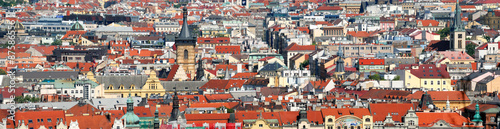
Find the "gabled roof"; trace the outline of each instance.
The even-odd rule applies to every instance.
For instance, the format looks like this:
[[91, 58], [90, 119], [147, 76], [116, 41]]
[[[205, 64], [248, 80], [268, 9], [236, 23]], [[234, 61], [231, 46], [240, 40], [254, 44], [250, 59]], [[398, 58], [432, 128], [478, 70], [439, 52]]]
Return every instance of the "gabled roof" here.
[[364, 108], [330, 108], [326, 109], [321, 109], [321, 110], [323, 117], [324, 118], [329, 115], [332, 115], [338, 118], [342, 116], [348, 115], [352, 115], [362, 119], [364, 115], [371, 115], [368, 109]]
[[475, 59], [468, 54], [464, 52], [452, 51], [439, 51], [439, 55], [440, 54], [447, 58], [451, 60], [469, 60], [473, 61]]
[[431, 127], [437, 122], [440, 120], [443, 120], [450, 124], [450, 126], [455, 127], [462, 127], [462, 124], [465, 123], [470, 123], [470, 121], [466, 118], [455, 112], [444, 113], [442, 112], [416, 112], [416, 116], [417, 115], [419, 119], [418, 126], [423, 127]]
[[72, 114], [74, 116], [83, 116], [84, 114], [91, 115], [96, 115], [94, 114], [100, 112], [100, 110], [89, 104], [86, 104], [82, 105], [78, 104], [74, 106], [67, 110], [66, 111], [65, 113], [68, 114]]
[[379, 121], [384, 121], [387, 115], [390, 114], [391, 114], [393, 120], [395, 121], [402, 122], [402, 118], [405, 114], [406, 116], [407, 111], [414, 106], [412, 103], [371, 103], [369, 106], [370, 111], [373, 117], [373, 120], [374, 122]]
[[418, 69], [411, 69], [410, 72], [413, 75], [419, 78], [450, 78], [450, 76], [446, 69], [446, 65], [442, 64], [441, 65], [440, 67], [435, 66], [437, 65], [431, 64], [420, 64], [418, 67]]
[[[101, 128], [106, 129], [111, 128], [114, 121], [113, 119], [112, 122], [105, 117], [107, 116], [101, 115], [96, 115], [94, 116], [69, 116], [65, 119], [68, 127], [72, 120], [73, 122], [77, 121], [78, 121], [78, 123], [79, 127], [83, 129], [83, 128], [88, 129]], [[54, 119], [56, 118], [52, 118]], [[51, 120], [53, 121], [55, 120]]]
[[290, 44], [286, 49], [285, 47], [285, 51], [312, 51], [316, 50], [316, 46], [314, 45], [298, 45], [295, 43]]
[[433, 20], [417, 20], [416, 23], [418, 26], [421, 22], [422, 26], [427, 26], [425, 27], [430, 26], [438, 26], [439, 25], [439, 21]]

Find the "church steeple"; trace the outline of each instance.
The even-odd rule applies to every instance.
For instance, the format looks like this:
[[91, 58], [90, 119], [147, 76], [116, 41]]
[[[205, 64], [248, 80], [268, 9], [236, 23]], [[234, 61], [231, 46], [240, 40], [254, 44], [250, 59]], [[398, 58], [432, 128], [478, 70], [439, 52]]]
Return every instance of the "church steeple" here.
[[457, 0], [456, 4], [455, 13], [453, 25], [453, 31], [465, 31], [463, 24], [461, 20], [462, 19], [461, 12], [461, 8], [459, 2], [459, 0]]
[[462, 17], [461, 12], [461, 8], [459, 2], [459, 0], [457, 0], [456, 4], [454, 20], [453, 21], [453, 26], [451, 26], [450, 43], [449, 45], [450, 49], [450, 50], [454, 51], [465, 52], [466, 42], [465, 35], [466, 37], [464, 25], [462, 21], [461, 22]]
[[174, 93], [173, 100], [173, 104], [170, 119], [169, 117], [169, 122], [173, 121], [177, 121], [177, 119], [179, 115], [179, 102], [176, 90]]
[[189, 39], [193, 37], [193, 35], [192, 37], [189, 31], [187, 20], [188, 15], [187, 14], [187, 9], [186, 5], [183, 9], [183, 23], [182, 28], [180, 33], [179, 38], [185, 39]]
[[338, 54], [337, 52], [338, 60], [336, 62], [336, 67], [335, 72], [342, 72], [346, 71], [344, 69], [343, 52], [341, 44], [339, 46]]

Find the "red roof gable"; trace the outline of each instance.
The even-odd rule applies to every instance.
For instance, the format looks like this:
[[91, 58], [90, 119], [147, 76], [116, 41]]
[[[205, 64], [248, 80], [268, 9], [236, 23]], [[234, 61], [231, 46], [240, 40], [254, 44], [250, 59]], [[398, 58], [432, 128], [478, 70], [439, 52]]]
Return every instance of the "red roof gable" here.
[[418, 126], [423, 127], [432, 127], [434, 124], [435, 123], [440, 120], [443, 120], [450, 124], [450, 126], [455, 127], [462, 127], [462, 124], [465, 123], [470, 123], [470, 121], [466, 118], [455, 112], [444, 113], [440, 112], [416, 112], [416, 114], [419, 118]]
[[438, 26], [439, 25], [439, 21], [433, 20], [417, 20], [416, 24], [417, 23], [418, 26], [421, 22], [422, 26]]
[[[63, 110], [57, 110], [51, 111], [53, 110], [49, 110], [47, 111], [16, 111], [15, 114], [15, 125], [19, 125], [24, 121], [25, 125], [26, 123], [29, 128], [38, 128], [42, 125], [44, 125], [46, 127], [52, 126], [53, 127], [57, 125], [57, 123], [56, 123], [58, 118], [62, 120], [66, 119], [65, 118], [65, 115]], [[43, 123], [42, 121], [38, 121], [39, 119], [43, 119]], [[52, 119], [51, 120], [49, 123], [48, 119]], [[18, 122], [22, 121], [21, 122], [21, 123]]]
[[413, 104], [411, 103], [372, 103], [369, 105], [371, 113], [373, 116], [373, 120], [374, 122], [379, 121], [384, 121], [387, 115], [389, 114], [391, 115], [393, 120], [398, 122], [402, 122], [402, 117], [406, 114], [409, 109], [413, 107]]

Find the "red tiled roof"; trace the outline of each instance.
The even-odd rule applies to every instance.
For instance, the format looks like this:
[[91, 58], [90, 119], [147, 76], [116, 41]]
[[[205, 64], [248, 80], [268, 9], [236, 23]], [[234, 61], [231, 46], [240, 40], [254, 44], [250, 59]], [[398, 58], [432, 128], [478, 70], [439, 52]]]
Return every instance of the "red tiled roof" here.
[[[52, 126], [53, 127], [57, 125], [57, 118], [64, 120], [66, 118], [63, 110], [56, 110], [52, 111], [50, 110], [48, 111], [16, 111], [15, 114], [15, 125], [19, 125], [22, 124], [18, 122], [22, 121], [20, 122], [24, 121], [25, 125], [26, 123], [29, 128], [38, 128], [42, 125], [44, 125], [46, 127]], [[44, 119], [43, 122], [38, 122], [38, 119]], [[50, 122], [46, 119], [51, 119], [51, 122]], [[29, 123], [29, 120], [33, 121], [31, 122], [33, 123]]]
[[[462, 91], [427, 91], [427, 92], [431, 97], [433, 101], [448, 101], [446, 100], [453, 101], [469, 101], [469, 99], [466, 94]], [[420, 100], [422, 96], [425, 92], [423, 91], [418, 91], [414, 93], [407, 96], [406, 98], [409, 99]]]
[[251, 72], [249, 73], [237, 73], [230, 78], [244, 78], [245, 79], [254, 77], [254, 76], [258, 74], [255, 72]]
[[409, 109], [413, 107], [413, 104], [411, 103], [372, 103], [368, 106], [370, 107], [370, 111], [373, 117], [373, 120], [374, 122], [379, 121], [384, 121], [388, 113], [389, 114], [391, 115], [393, 120], [398, 122], [402, 122], [402, 117], [406, 114]]
[[[420, 64], [418, 67], [418, 69], [411, 69], [410, 72], [413, 75], [419, 78], [450, 78], [450, 76], [448, 72], [446, 70], [446, 65], [442, 64], [440, 67], [436, 67], [436, 65], [432, 64]], [[403, 64], [402, 66], [406, 68], [405, 64], [404, 66]], [[408, 67], [411, 68], [411, 66]]]
[[211, 101], [216, 100], [227, 100], [231, 98], [232, 98], [234, 97], [230, 94], [206, 94], [205, 96], [207, 100]]
[[332, 115], [338, 118], [342, 116], [348, 115], [352, 115], [362, 119], [364, 115], [371, 115], [368, 109], [364, 108], [326, 108], [322, 109], [321, 110], [323, 117], [324, 118], [329, 115]]
[[372, 89], [366, 93], [360, 96], [361, 99], [386, 99], [399, 98], [403, 98], [407, 96], [412, 93], [410, 91], [392, 90], [373, 89]]
[[100, 110], [96, 108], [89, 104], [86, 104], [81, 106], [78, 104], [74, 106], [67, 110], [66, 111], [65, 113], [68, 114], [73, 114], [73, 116], [83, 116], [85, 114], [92, 115], [96, 115], [94, 114], [100, 112]]
[[50, 45], [51, 46], [45, 45], [41, 46], [41, 45], [39, 46], [32, 46], [32, 48], [33, 48], [39, 52], [43, 54], [41, 55], [52, 55], [52, 51], [60, 46]]
[[232, 109], [239, 105], [239, 102], [222, 102], [208, 103], [199, 102], [195, 103], [191, 103], [190, 106], [189, 104], [190, 108], [209, 108], [211, 107], [214, 108], [218, 108], [223, 106], [227, 108]]
[[93, 67], [94, 67], [94, 63], [90, 62], [67, 62], [66, 65], [67, 66], [73, 69], [77, 69], [76, 67], [78, 63], [80, 69], [85, 72], [90, 71], [90, 68]]
[[295, 43], [290, 44], [286, 49], [285, 47], [285, 51], [312, 51], [316, 50], [316, 46], [314, 45], [298, 45]]
[[469, 123], [470, 121], [466, 118], [455, 112], [444, 113], [440, 112], [416, 112], [416, 114], [419, 118], [418, 126], [423, 127], [431, 127], [437, 122], [440, 120], [443, 120], [450, 124], [450, 126], [455, 127], [462, 127], [462, 124], [465, 123]]
[[228, 122], [230, 115], [229, 113], [215, 114], [216, 113], [212, 114], [185, 114], [185, 117], [187, 121], [186, 123], [189, 124], [195, 123], [196, 124], [213, 123], [228, 123]]
[[359, 59], [359, 65], [385, 65], [385, 63], [384, 59]]
[[[289, 111], [290, 112], [265, 112], [247, 111], [241, 111], [235, 113], [235, 117], [237, 122], [243, 122], [243, 120], [253, 120], [258, 119], [261, 117], [265, 119], [274, 119], [278, 120], [278, 124], [282, 125], [284, 122], [282, 118], [289, 119], [294, 119], [296, 120], [298, 115], [298, 113], [297, 111], [293, 112]], [[292, 115], [287, 117], [282, 117], [287, 115], [281, 115], [284, 114], [289, 114], [294, 114]], [[297, 115], [294, 115], [296, 113]], [[263, 114], [262, 115], [262, 116], [259, 115]]]
[[9, 92], [10, 87], [4, 86], [6, 87], [1, 88], [0, 93], [3, 97], [4, 98], [8, 98], [13, 95], [15, 97], [19, 96], [23, 96], [24, 93], [29, 93], [29, 90], [25, 88], [21, 87], [16, 88], [12, 88], [15, 90], [11, 92]]
[[422, 26], [438, 26], [439, 25], [439, 21], [433, 20], [417, 20], [417, 25], [419, 25], [421, 21]]
[[216, 53], [221, 54], [240, 54], [241, 50], [241, 47], [239, 46], [215, 46]]
[[82, 35], [86, 33], [86, 31], [67, 31], [66, 34], [60, 39], [65, 39], [67, 40], [76, 38], [80, 38]]
[[166, 81], [172, 81], [176, 73], [179, 68], [179, 65], [172, 65], [171, 69], [166, 79]]
[[73, 120], [73, 122], [78, 121], [79, 124], [78, 124], [80, 128], [85, 129], [95, 129], [99, 128], [106, 129], [110, 129], [112, 126], [114, 120], [109, 120], [103, 115], [97, 115], [93, 116], [70, 116], [66, 117], [66, 122], [68, 126]]

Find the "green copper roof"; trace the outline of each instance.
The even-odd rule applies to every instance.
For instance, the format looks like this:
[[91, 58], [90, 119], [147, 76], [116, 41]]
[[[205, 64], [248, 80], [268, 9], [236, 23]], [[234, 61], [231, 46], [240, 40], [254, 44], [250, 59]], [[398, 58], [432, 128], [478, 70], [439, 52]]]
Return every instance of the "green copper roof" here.
[[71, 26], [70, 30], [84, 30], [83, 24], [82, 26], [78, 21], [76, 22]]
[[474, 117], [473, 115], [473, 120], [471, 121], [476, 122], [482, 122], [479, 110], [479, 106], [480, 105], [476, 104], [476, 111]]
[[90, 80], [45, 80], [37, 84], [40, 85], [53, 85], [55, 89], [74, 89], [79, 84], [90, 84], [92, 88], [94, 88], [98, 86], [98, 84]]

